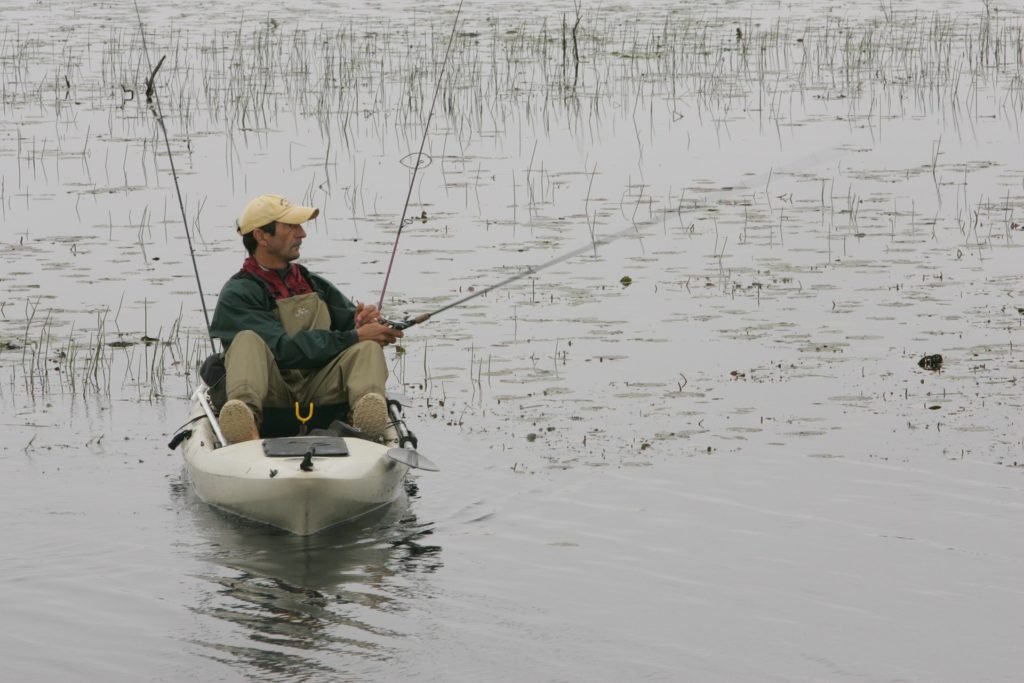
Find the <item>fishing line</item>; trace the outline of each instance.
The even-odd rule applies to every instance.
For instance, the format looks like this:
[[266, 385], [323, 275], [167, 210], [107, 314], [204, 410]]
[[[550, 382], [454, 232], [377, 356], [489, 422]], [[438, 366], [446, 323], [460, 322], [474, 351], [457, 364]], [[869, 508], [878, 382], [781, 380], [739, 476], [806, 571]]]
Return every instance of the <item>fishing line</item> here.
[[425, 143], [434, 111], [443, 76], [455, 35], [463, 0], [460, 0], [453, 24], [451, 33], [435, 88], [431, 105], [426, 121], [418, 153], [412, 171], [407, 195], [398, 228], [377, 308], [382, 310], [386, 290], [394, 262], [400, 237], [403, 229], [407, 222], [406, 218], [408, 208], [415, 182], [416, 174], [421, 165]]
[[218, 353], [211, 331], [210, 318], [206, 303], [187, 219], [186, 212], [167, 132], [158, 98], [154, 84], [156, 74], [166, 57], [162, 57], [156, 68], [152, 67], [145, 36], [145, 30], [137, 0], [133, 0], [140, 27], [142, 46], [151, 75], [147, 83], [147, 97], [162, 133], [165, 144], [180, 210], [184, 225], [187, 242], [204, 314], [207, 330], [213, 353]]

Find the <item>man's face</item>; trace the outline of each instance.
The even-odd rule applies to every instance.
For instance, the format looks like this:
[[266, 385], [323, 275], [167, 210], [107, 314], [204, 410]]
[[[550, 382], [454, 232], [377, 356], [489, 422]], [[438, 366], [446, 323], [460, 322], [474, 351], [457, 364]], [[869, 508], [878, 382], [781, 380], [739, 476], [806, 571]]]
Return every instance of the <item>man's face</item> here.
[[300, 224], [290, 224], [276, 221], [274, 235], [263, 233], [266, 239], [263, 245], [266, 254], [287, 263], [299, 258], [301, 245], [306, 233]]

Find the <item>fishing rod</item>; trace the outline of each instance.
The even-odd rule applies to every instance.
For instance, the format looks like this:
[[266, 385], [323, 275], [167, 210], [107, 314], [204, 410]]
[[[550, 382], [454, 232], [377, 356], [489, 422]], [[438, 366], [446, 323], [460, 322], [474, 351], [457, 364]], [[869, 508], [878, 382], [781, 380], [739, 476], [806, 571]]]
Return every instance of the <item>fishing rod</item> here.
[[510, 284], [527, 276], [536, 274], [550, 267], [579, 255], [590, 250], [595, 250], [599, 246], [609, 244], [631, 233], [639, 234], [639, 227], [632, 225], [627, 228], [606, 237], [595, 240], [591, 243], [574, 249], [537, 266], [532, 266], [501, 281], [448, 304], [428, 313], [424, 313], [404, 320], [391, 320], [382, 318], [380, 322], [399, 330], [404, 330], [415, 325], [425, 322], [434, 316], [463, 304], [473, 299]]
[[154, 83], [156, 75], [166, 56], [162, 57], [154, 70], [150, 59], [145, 34], [145, 30], [138, 4], [138, 0], [133, 0], [140, 28], [142, 46], [151, 75], [147, 82], [146, 95], [163, 136], [182, 218], [191, 259], [204, 314], [207, 330], [213, 353], [218, 353], [211, 331], [210, 318], [196, 260], [184, 203], [169, 141], [168, 135]]
[[460, 0], [453, 23], [451, 33], [436, 84], [431, 105], [425, 124], [420, 146], [412, 170], [408, 191], [390, 258], [378, 304], [377, 309], [382, 310], [386, 290], [394, 262], [400, 237], [403, 229], [406, 224], [406, 218], [409, 205], [414, 186], [417, 171], [421, 165], [425, 143], [434, 111], [443, 76], [455, 35], [463, 0]]
[[[530, 267], [482, 290], [474, 292], [469, 295], [428, 313], [425, 313], [402, 320], [396, 320], [381, 318], [381, 322], [396, 329], [401, 330], [420, 324], [441, 313], [483, 295], [512, 283], [522, 278], [539, 272], [592, 249], [596, 252], [596, 247], [612, 243], [632, 232], [642, 237], [640, 228], [649, 224], [633, 224], [626, 228], [603, 238], [593, 240], [591, 244], [581, 246], [540, 265]], [[784, 169], [798, 168], [804, 169], [811, 165], [820, 164], [823, 160], [833, 158], [834, 154], [817, 151], [800, 158], [784, 167]], [[766, 182], [770, 184], [774, 167], [768, 171]], [[763, 191], [768, 195], [768, 184]]]

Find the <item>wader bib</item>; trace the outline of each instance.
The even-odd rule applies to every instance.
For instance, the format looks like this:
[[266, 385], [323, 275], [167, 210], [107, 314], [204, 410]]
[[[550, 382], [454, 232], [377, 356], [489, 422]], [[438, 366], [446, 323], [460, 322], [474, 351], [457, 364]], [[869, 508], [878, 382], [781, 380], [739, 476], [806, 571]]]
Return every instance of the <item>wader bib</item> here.
[[[259, 420], [264, 407], [291, 409], [297, 401], [304, 414], [310, 402], [317, 406], [345, 404], [351, 406], [364, 395], [371, 392], [385, 395], [387, 369], [382, 347], [373, 341], [358, 342], [345, 350], [321, 368], [280, 370], [270, 350], [260, 336], [248, 329], [237, 334], [225, 354], [227, 399], [240, 399], [251, 407]], [[289, 337], [307, 330], [329, 330], [331, 322], [329, 309], [315, 292], [277, 300], [276, 315]]]

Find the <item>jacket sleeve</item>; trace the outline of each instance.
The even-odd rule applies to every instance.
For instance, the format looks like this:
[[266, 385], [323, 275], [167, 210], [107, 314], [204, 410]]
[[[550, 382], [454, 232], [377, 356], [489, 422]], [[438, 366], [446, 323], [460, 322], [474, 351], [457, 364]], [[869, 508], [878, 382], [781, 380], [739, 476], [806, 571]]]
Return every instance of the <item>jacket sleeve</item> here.
[[280, 369], [313, 369], [322, 367], [359, 339], [354, 329], [344, 330], [335, 329], [303, 331], [291, 336], [286, 333], [275, 312], [276, 306], [259, 284], [242, 278], [229, 280], [221, 292], [211, 324], [211, 335], [220, 339], [227, 350], [238, 331], [252, 330], [262, 338], [274, 356]]

